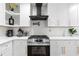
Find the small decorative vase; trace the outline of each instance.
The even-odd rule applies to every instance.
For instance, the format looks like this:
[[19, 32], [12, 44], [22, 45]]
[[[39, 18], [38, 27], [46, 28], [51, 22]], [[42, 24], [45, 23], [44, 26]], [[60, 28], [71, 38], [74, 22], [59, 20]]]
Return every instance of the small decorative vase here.
[[14, 25], [14, 18], [11, 16], [9, 19], [9, 25]]

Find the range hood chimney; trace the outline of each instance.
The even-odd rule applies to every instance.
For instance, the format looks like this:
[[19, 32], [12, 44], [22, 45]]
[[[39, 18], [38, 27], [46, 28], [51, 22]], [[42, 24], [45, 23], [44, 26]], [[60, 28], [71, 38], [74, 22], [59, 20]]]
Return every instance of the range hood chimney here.
[[41, 16], [41, 9], [42, 3], [36, 3], [37, 12], [37, 16]]
[[47, 20], [48, 16], [46, 15], [41, 15], [41, 11], [42, 3], [36, 3], [37, 13], [36, 17], [35, 15], [33, 16], [29, 16], [31, 20]]

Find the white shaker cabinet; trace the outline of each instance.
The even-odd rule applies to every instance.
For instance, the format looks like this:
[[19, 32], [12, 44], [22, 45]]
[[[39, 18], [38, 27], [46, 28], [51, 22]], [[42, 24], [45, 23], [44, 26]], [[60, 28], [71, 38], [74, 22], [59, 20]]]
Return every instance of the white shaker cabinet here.
[[79, 26], [79, 3], [78, 5], [78, 13], [77, 11], [78, 15], [78, 21], [76, 22], [78, 22], [77, 26]]
[[1, 45], [0, 47], [0, 57], [1, 55]]
[[69, 14], [68, 8], [68, 4], [50, 4], [52, 3], [48, 4], [48, 17], [49, 15], [48, 20], [48, 26], [69, 26], [69, 19], [68, 12]]
[[69, 26], [69, 8], [68, 4], [57, 4], [57, 8], [58, 12], [57, 10], [57, 17], [56, 15], [57, 18], [58, 26]]
[[54, 40], [56, 41], [51, 40], [50, 43], [50, 55], [53, 56], [60, 56], [65, 55], [65, 47], [63, 41], [58, 41]]
[[19, 40], [21, 39], [17, 40], [14, 40], [13, 43], [13, 55], [16, 56], [27, 56], [27, 47], [26, 42], [28, 41], [24, 40]]
[[66, 48], [66, 55], [69, 56], [77, 56], [77, 54], [76, 49], [77, 51], [76, 46], [69, 46], [67, 47]]
[[50, 56], [61, 56], [61, 54], [60, 47], [58, 46], [53, 46], [49, 47], [51, 48], [50, 52]]
[[53, 56], [65, 56], [63, 55], [68, 56], [74, 56], [78, 55], [77, 49], [78, 51], [77, 47], [78, 49], [76, 42], [75, 44], [75, 39], [74, 41], [72, 40], [73, 41], [67, 40], [51, 40], [50, 43], [50, 55]]
[[48, 20], [48, 26], [57, 26], [57, 21], [56, 17], [57, 13], [56, 15], [57, 11], [56, 6], [55, 4], [50, 4], [52, 3], [48, 4], [48, 17], [49, 15]]
[[0, 56], [12, 56], [12, 41], [10, 41], [1, 45], [0, 46]]
[[70, 25], [73, 26], [79, 26], [79, 4], [70, 4], [69, 7], [69, 15]]
[[21, 3], [20, 6], [20, 25], [23, 26], [30, 26], [30, 16], [29, 18], [30, 14], [30, 3], [26, 3], [25, 5], [25, 3]]
[[0, 25], [5, 25], [5, 3], [0, 3]]
[[59, 50], [58, 41], [55, 41], [51, 40], [50, 43], [50, 55], [53, 56], [59, 56], [60, 54], [59, 55]]
[[78, 6], [75, 4], [70, 4], [69, 7], [69, 14], [70, 26], [78, 26]]

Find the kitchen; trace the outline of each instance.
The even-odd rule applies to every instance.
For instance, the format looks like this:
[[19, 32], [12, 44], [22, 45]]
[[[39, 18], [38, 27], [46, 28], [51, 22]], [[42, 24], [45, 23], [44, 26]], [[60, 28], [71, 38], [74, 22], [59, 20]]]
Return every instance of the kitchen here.
[[77, 3], [0, 3], [0, 56], [78, 56], [79, 54], [79, 4]]

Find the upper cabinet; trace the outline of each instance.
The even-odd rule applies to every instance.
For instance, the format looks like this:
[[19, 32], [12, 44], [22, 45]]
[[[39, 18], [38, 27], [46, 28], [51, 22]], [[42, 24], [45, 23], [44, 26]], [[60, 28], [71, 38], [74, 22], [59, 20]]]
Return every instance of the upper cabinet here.
[[30, 17], [29, 19], [30, 13], [30, 3], [26, 3], [25, 5], [25, 3], [21, 3], [20, 6], [20, 25], [25, 26], [30, 26]]
[[0, 3], [0, 25], [5, 25], [5, 3]]
[[48, 20], [48, 26], [69, 26], [69, 12], [68, 9], [69, 11], [68, 4], [59, 4], [61, 3], [53, 4], [49, 3], [48, 6], [48, 17], [49, 15]]
[[69, 4], [69, 14], [70, 26], [79, 26], [79, 4]]
[[[48, 19], [48, 26], [79, 26], [79, 4], [75, 3], [77, 4], [71, 3], [47, 3], [49, 4], [43, 3], [42, 6], [41, 11], [41, 15], [48, 15], [49, 16]], [[5, 3], [7, 4], [3, 3], [0, 3], [0, 25], [4, 25], [7, 26], [5, 25], [11, 26], [12, 24], [13, 28], [15, 26], [19, 27], [17, 26], [27, 26], [25, 27], [30, 26], [30, 17], [28, 16], [32, 16], [37, 15], [37, 9], [35, 3], [30, 4], [32, 3]]]
[[20, 25], [20, 4], [18, 3], [19, 4], [13, 3], [6, 3], [5, 6], [6, 6], [5, 11], [5, 24], [8, 25], [12, 25], [12, 26], [16, 25]]
[[18, 4], [20, 3], [7, 3], [5, 4], [6, 6], [5, 11], [6, 9], [5, 15], [6, 13], [5, 20], [5, 24], [8, 25], [15, 27], [18, 26], [18, 27], [21, 26], [27, 26], [25, 27], [30, 26], [30, 17], [29, 19], [30, 13], [30, 3], [25, 3], [27, 4], [23, 3]]
[[48, 16], [49, 14], [48, 22], [48, 26], [79, 26], [79, 4], [69, 3], [70, 4], [64, 3], [65, 4], [61, 3], [63, 4], [58, 3], [60, 4], [56, 3], [58, 4], [53, 4], [49, 3], [48, 6]]
[[56, 9], [56, 5], [49, 3], [48, 6], [48, 17], [49, 15], [48, 20], [48, 26], [56, 26], [57, 25], [56, 12], [57, 12]]

